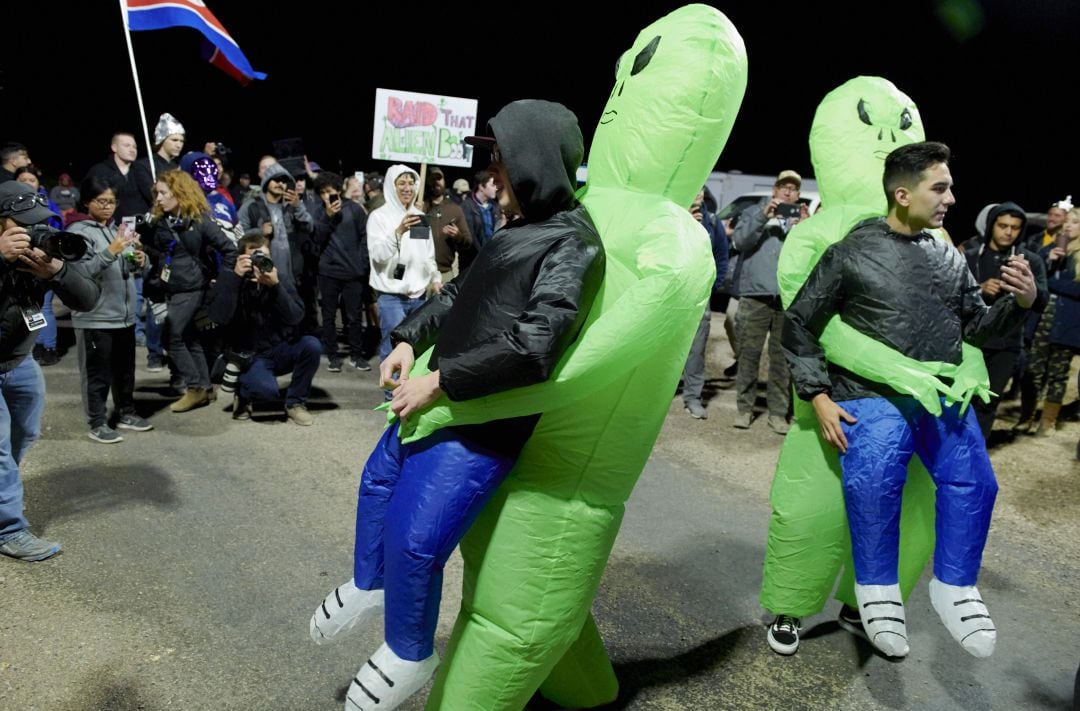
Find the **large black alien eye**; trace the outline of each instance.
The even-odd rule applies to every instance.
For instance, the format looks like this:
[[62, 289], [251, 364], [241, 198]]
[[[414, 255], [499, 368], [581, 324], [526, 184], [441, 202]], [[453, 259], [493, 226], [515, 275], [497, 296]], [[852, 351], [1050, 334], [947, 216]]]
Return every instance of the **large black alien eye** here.
[[871, 120], [866, 109], [866, 104], [864, 100], [860, 99], [857, 106], [858, 115], [861, 121], [867, 125], [873, 125]]
[[901, 114], [899, 126], [900, 130], [906, 130], [912, 126], [913, 121], [909, 110], [906, 107]]
[[648, 65], [656, 51], [661, 38], [656, 35], [645, 48], [641, 50], [635, 58], [631, 73], [631, 76], [637, 75], [640, 72]]

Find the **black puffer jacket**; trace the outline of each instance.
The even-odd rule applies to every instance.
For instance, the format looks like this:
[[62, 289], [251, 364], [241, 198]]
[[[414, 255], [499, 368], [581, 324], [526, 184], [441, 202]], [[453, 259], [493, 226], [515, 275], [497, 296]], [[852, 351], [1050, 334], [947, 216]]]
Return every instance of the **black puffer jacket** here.
[[818, 339], [827, 322], [837, 313], [853, 328], [915, 360], [960, 363], [964, 340], [976, 346], [1019, 325], [1027, 311], [1018, 306], [1014, 296], [1003, 297], [988, 309], [962, 254], [948, 242], [924, 232], [912, 237], [891, 231], [882, 218], [859, 223], [843, 240], [827, 249], [786, 313], [783, 346], [799, 397], [807, 401], [820, 392], [829, 393], [834, 402], [869, 397], [900, 397], [899, 393], [882, 384], [873, 382], [827, 362]]
[[[579, 332], [600, 285], [605, 265], [602, 243], [584, 207], [574, 205], [573, 177], [582, 157], [582, 137], [573, 114], [560, 105], [542, 101], [518, 101], [504, 107], [488, 125], [498, 143], [512, 187], [524, 215], [497, 232], [469, 269], [399, 325], [392, 334], [393, 343], [409, 342], [418, 353], [435, 344], [431, 367], [440, 371], [440, 386], [451, 400], [466, 400], [547, 380], [557, 362]], [[479, 426], [483, 431], [463, 427], [472, 437], [506, 452], [506, 439], [522, 445], [536, 419], [532, 417]]]

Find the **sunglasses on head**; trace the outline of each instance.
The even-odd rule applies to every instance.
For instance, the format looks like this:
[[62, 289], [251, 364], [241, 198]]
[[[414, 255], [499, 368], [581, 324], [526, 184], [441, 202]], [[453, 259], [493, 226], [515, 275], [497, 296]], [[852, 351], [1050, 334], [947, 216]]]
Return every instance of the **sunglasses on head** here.
[[9, 214], [15, 214], [25, 212], [30, 210], [37, 206], [48, 207], [48, 203], [45, 197], [36, 193], [28, 193], [11, 197], [0, 202], [0, 213]]

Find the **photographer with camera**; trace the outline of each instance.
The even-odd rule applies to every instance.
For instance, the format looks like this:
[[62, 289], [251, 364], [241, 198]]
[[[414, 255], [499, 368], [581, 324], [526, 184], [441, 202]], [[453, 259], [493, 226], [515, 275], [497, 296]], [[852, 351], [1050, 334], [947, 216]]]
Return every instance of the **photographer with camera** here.
[[256, 199], [247, 200], [238, 212], [238, 219], [244, 235], [248, 236], [261, 234], [269, 240], [270, 254], [282, 277], [290, 280], [299, 289], [298, 280], [302, 275], [303, 265], [302, 244], [311, 237], [312, 218], [296, 190], [296, 180], [283, 166], [275, 162], [267, 165], [263, 171], [261, 186], [262, 190]]
[[242, 420], [250, 419], [252, 402], [274, 400], [279, 396], [276, 377], [291, 371], [291, 381], [286, 392], [285, 408], [288, 418], [299, 426], [313, 425], [313, 418], [305, 406], [322, 351], [319, 341], [313, 336], [300, 336], [298, 327], [304, 316], [303, 304], [292, 282], [281, 278], [268, 249], [268, 238], [262, 234], [244, 235], [239, 242], [239, 252], [234, 268], [221, 273], [208, 294], [207, 309], [211, 320], [225, 327], [227, 358], [241, 369], [233, 402], [233, 419]]
[[781, 347], [784, 318], [776, 275], [779, 256], [786, 235], [794, 225], [808, 217], [807, 206], [799, 202], [801, 176], [793, 170], [784, 170], [779, 174], [770, 197], [743, 210], [732, 233], [732, 242], [739, 254], [737, 290], [740, 299], [735, 321], [738, 369], [736, 375], [737, 412], [734, 427], [748, 429], [753, 419], [753, 408], [756, 397], [759, 367], [765, 340], [769, 338], [768, 425], [779, 434], [786, 434], [789, 428], [787, 417], [790, 401], [790, 375]]
[[78, 260], [82, 255], [74, 244], [85, 245], [79, 237], [55, 231], [44, 223], [57, 215], [46, 208], [46, 200], [25, 183], [10, 181], [0, 184], [0, 397], [3, 401], [0, 410], [0, 554], [27, 561], [45, 560], [60, 551], [60, 544], [40, 539], [29, 531], [23, 508], [23, 488], [18, 467], [28, 448], [40, 435], [40, 420], [45, 402], [45, 385], [40, 366], [28, 355], [35, 341], [36, 331], [45, 325], [40, 306], [44, 292], [51, 288], [73, 309], [93, 308], [101, 290], [81, 265], [69, 263], [68, 257]]

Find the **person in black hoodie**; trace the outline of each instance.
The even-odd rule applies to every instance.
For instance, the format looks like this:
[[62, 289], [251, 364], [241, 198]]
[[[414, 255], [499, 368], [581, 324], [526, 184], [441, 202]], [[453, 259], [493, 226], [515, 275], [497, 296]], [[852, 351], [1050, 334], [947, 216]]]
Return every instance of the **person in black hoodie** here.
[[343, 180], [336, 174], [324, 171], [314, 180], [313, 191], [320, 200], [321, 209], [313, 212], [314, 225], [312, 239], [309, 243], [318, 254], [318, 287], [322, 309], [322, 347], [329, 360], [329, 371], [341, 372], [342, 358], [338, 350], [336, 318], [339, 302], [342, 306], [343, 328], [347, 336], [352, 367], [361, 371], [371, 370], [363, 353], [363, 316], [365, 304], [370, 300], [367, 295], [370, 264], [368, 255], [366, 225], [367, 215], [358, 203], [342, 198], [341, 191]]
[[929, 586], [931, 602], [952, 636], [974, 657], [990, 656], [996, 641], [996, 630], [975, 585], [998, 486], [975, 417], [958, 403], [945, 404], [937, 417], [915, 399], [828, 362], [818, 339], [826, 324], [837, 314], [850, 326], [913, 359], [959, 364], [964, 341], [977, 346], [1016, 329], [1039, 295], [1033, 275], [1023, 256], [1012, 256], [1000, 271], [1002, 297], [988, 308], [962, 255], [948, 242], [925, 231], [940, 227], [950, 206], [955, 203], [946, 145], [927, 141], [896, 148], [885, 160], [884, 182], [889, 209], [887, 217], [861, 221], [845, 238], [825, 251], [787, 311], [782, 343], [799, 397], [812, 403], [824, 440], [841, 451], [842, 484], [851, 535], [856, 594], [865, 631], [872, 644], [889, 656], [905, 656], [909, 651], [897, 570], [897, 552], [902, 491], [910, 458], [917, 453], [937, 484], [935, 571]]
[[[585, 210], [574, 199], [574, 176], [584, 151], [576, 116], [562, 105], [544, 101], [516, 101], [503, 108], [488, 124], [490, 136], [465, 139], [491, 149], [500, 203], [512, 220], [496, 233], [467, 272], [457, 277], [392, 331], [393, 350], [380, 367], [384, 386], [396, 387], [390, 408], [402, 419], [433, 402], [443, 393], [451, 400], [464, 400], [544, 381], [580, 331], [603, 277], [604, 255], [601, 241]], [[365, 467], [359, 491], [353, 578], [330, 593], [310, 621], [311, 636], [316, 643], [330, 642], [382, 608], [386, 588], [386, 641], [354, 678], [347, 695], [346, 708], [366, 708], [368, 698], [380, 698], [379, 709], [393, 709], [427, 682], [439, 662], [432, 646], [441, 592], [441, 568], [466, 530], [513, 465], [540, 415], [447, 428], [417, 442], [402, 446], [395, 426], [387, 429]], [[409, 377], [415, 355], [433, 346], [429, 374]]]
[[[1026, 259], [1034, 276], [1039, 294], [1031, 310], [1039, 314], [1044, 308], [1048, 299], [1046, 270], [1042, 259], [1024, 247], [1020, 241], [1025, 233], [1027, 220], [1024, 210], [1015, 202], [1004, 202], [991, 209], [988, 214], [982, 241], [967, 243], [965, 255], [970, 270], [979, 286], [984, 301], [989, 307], [1007, 295], [1001, 276], [1001, 269], [1014, 255], [1021, 255]], [[982, 350], [990, 380], [990, 390], [995, 394], [987, 404], [977, 398], [973, 404], [983, 437], [989, 440], [1000, 399], [1020, 357], [1023, 346], [1023, 329], [1021, 324], [1014, 329], [982, 344]]]

